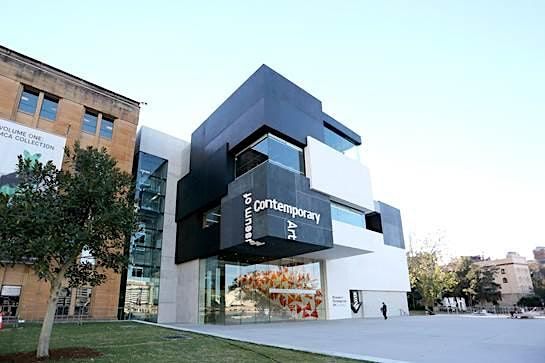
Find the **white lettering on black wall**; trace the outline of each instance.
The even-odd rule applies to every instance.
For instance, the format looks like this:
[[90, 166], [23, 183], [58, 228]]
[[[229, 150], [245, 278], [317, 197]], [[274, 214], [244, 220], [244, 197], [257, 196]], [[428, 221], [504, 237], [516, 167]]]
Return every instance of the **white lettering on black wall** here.
[[267, 199], [263, 200], [256, 200], [253, 204], [253, 211], [257, 213], [258, 212], [268, 209], [272, 209], [277, 211], [291, 215], [292, 219], [298, 217], [314, 221], [318, 225], [320, 222], [321, 214], [293, 206], [285, 203], [279, 202], [275, 199]]
[[253, 220], [252, 199], [252, 193], [246, 193], [242, 195], [244, 202], [244, 239], [245, 243], [248, 243], [253, 246], [261, 246], [266, 243], [253, 240]]

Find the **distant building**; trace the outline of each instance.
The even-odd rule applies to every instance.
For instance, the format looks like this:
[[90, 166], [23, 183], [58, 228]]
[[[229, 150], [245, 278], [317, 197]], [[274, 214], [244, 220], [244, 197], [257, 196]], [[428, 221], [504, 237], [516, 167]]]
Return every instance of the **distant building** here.
[[520, 298], [529, 295], [533, 293], [533, 286], [527, 260], [523, 257], [514, 252], [508, 252], [506, 258], [502, 259], [482, 261], [476, 264], [482, 267], [487, 266], [494, 266], [498, 268], [498, 272], [496, 276], [496, 282], [501, 286], [502, 305], [512, 305], [517, 303]]
[[542, 247], [536, 247], [533, 251], [534, 259], [535, 259], [537, 263], [544, 265], [545, 265], [545, 247], [541, 246]]

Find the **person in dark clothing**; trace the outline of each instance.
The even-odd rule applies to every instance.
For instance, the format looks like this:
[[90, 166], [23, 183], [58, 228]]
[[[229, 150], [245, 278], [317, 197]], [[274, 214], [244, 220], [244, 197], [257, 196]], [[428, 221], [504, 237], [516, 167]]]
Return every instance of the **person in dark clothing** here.
[[381, 307], [380, 309], [382, 313], [385, 320], [387, 319], [387, 307], [385, 303], [383, 302]]

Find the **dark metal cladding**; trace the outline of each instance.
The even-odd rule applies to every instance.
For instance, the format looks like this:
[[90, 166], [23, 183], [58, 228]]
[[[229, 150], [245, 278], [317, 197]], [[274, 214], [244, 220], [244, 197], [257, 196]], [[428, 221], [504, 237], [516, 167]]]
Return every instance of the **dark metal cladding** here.
[[307, 135], [324, 142], [324, 128], [325, 124], [345, 135], [357, 144], [362, 143], [358, 135], [324, 113], [320, 101], [265, 65], [263, 65], [193, 132], [191, 142], [190, 173], [179, 181], [178, 188], [176, 220], [178, 224], [176, 256], [176, 263], [218, 254], [220, 250], [220, 238], [219, 229], [202, 229], [201, 223], [202, 213], [209, 208], [219, 204], [228, 191], [228, 186], [234, 179], [234, 154], [266, 132], [275, 134], [301, 147], [305, 147]]
[[[222, 253], [237, 253], [241, 255], [270, 257], [274, 259], [306, 253], [333, 247], [331, 210], [329, 198], [310, 190], [308, 178], [271, 163], [267, 162], [238, 178], [229, 185], [229, 193], [223, 198], [221, 203], [222, 215], [220, 249]], [[309, 211], [306, 218], [286, 211], [289, 207], [296, 207], [301, 211]], [[259, 203], [274, 200], [277, 207], [260, 210]], [[251, 240], [257, 244], [252, 245], [247, 234], [251, 234]]]

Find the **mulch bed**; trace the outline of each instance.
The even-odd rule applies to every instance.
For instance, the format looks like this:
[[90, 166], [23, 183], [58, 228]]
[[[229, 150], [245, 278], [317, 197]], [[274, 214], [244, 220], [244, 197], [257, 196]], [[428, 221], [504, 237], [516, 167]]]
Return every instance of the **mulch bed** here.
[[89, 348], [81, 347], [71, 347], [73, 348], [50, 349], [49, 359], [43, 360], [38, 360], [36, 357], [36, 352], [30, 352], [16, 353], [0, 356], [0, 363], [26, 363], [50, 361], [65, 359], [92, 358], [102, 356], [101, 352]]

